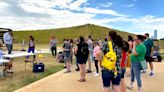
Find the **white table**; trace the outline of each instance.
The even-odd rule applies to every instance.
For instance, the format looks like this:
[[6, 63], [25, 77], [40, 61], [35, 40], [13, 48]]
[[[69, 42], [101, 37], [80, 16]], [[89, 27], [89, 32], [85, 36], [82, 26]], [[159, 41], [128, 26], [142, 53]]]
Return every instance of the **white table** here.
[[33, 53], [18, 53], [14, 54], [7, 54], [2, 56], [5, 58], [10, 58], [11, 59], [21, 57], [32, 56], [36, 55]]
[[[8, 58], [12, 60], [15, 58], [23, 57], [30, 56], [34, 56], [35, 54], [36, 53], [31, 53], [23, 52], [21, 53], [9, 54], [3, 55], [4, 58]], [[25, 61], [25, 71], [26, 69], [26, 65], [27, 61]], [[31, 62], [34, 63], [34, 61]]]
[[5, 63], [9, 62], [9, 60], [1, 59], [0, 58], [0, 63]]
[[3, 72], [5, 64], [6, 63], [10, 62], [8, 61], [10, 60], [0, 59], [0, 63], [2, 63], [1, 67], [2, 65], [1, 72], [1, 77], [4, 77], [4, 70]]

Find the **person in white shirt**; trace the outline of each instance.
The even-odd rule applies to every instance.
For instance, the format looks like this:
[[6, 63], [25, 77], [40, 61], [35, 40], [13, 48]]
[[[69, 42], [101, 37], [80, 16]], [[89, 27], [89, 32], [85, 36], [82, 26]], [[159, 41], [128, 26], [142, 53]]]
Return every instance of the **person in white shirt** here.
[[[33, 36], [31, 34], [29, 37], [29, 44], [28, 53], [32, 53], [30, 52], [35, 53], [35, 41]], [[33, 57], [33, 61], [37, 60], [36, 59], [35, 54]], [[27, 62], [29, 58], [29, 57], [28, 55], [26, 58]]]
[[87, 41], [89, 52], [88, 64], [88, 68], [86, 72], [88, 73], [92, 73], [91, 67], [92, 65], [91, 66], [93, 59], [94, 61], [93, 56], [93, 44], [92, 37], [90, 35], [87, 37]]
[[13, 43], [12, 30], [10, 29], [8, 29], [8, 32], [4, 33], [3, 38], [4, 42], [6, 45], [8, 52], [8, 54], [11, 54], [13, 47]]
[[52, 35], [50, 39], [50, 44], [49, 42], [51, 51], [53, 57], [56, 57], [57, 53], [57, 45], [58, 41], [56, 37], [53, 35]]

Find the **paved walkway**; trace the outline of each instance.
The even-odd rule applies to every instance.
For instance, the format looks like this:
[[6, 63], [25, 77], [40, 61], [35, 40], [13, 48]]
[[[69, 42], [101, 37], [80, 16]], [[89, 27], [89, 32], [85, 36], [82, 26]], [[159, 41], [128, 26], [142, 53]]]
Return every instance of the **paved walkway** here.
[[[73, 71], [72, 73], [66, 74], [62, 73], [65, 71], [63, 70], [55, 74], [49, 76], [36, 82], [26, 86], [14, 92], [102, 92], [102, 87], [100, 75], [99, 77], [94, 77], [93, 74], [87, 74], [87, 82], [83, 83], [80, 83], [77, 81], [79, 77], [79, 72]], [[155, 63], [156, 75], [153, 77], [149, 77], [148, 74], [142, 74], [143, 86], [143, 92], [164, 92], [164, 62], [162, 63]], [[127, 92], [136, 92], [136, 86], [135, 87], [133, 90], [127, 90]], [[127, 85], [129, 82], [130, 78], [126, 78]], [[136, 85], [136, 83], [134, 84]]]

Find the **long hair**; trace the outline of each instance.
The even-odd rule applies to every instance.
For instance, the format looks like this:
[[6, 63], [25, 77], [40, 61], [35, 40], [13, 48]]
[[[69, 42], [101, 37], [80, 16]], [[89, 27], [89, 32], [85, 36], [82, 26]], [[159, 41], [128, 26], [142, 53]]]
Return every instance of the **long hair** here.
[[81, 36], [79, 37], [80, 43], [84, 43], [85, 42], [84, 37]]
[[133, 42], [134, 41], [133, 37], [129, 35], [128, 37], [128, 41], [132, 41]]
[[34, 41], [34, 38], [31, 34], [30, 36], [30, 40]]
[[116, 35], [118, 34], [114, 31], [110, 31], [109, 33], [109, 37], [110, 36], [112, 40], [117, 46], [122, 48], [123, 46], [123, 40], [121, 36], [120, 35]]
[[127, 41], [124, 41], [123, 48], [122, 49], [126, 52], [130, 51], [129, 50], [129, 45]]
[[136, 35], [137, 38], [143, 42], [144, 40], [144, 36], [140, 35]]

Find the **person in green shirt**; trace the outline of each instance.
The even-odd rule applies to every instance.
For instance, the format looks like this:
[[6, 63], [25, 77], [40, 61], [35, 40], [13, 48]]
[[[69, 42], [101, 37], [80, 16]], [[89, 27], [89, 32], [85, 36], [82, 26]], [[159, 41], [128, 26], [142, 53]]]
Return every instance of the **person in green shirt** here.
[[141, 35], [136, 35], [135, 40], [133, 44], [133, 48], [130, 59], [131, 59], [131, 82], [129, 87], [127, 88], [131, 89], [133, 88], [133, 84], [136, 76], [138, 88], [138, 91], [136, 92], [141, 92], [142, 83], [141, 78], [140, 74], [141, 76], [140, 63], [141, 61], [145, 60], [146, 48], [144, 44], [142, 43], [144, 39], [145, 38]]

